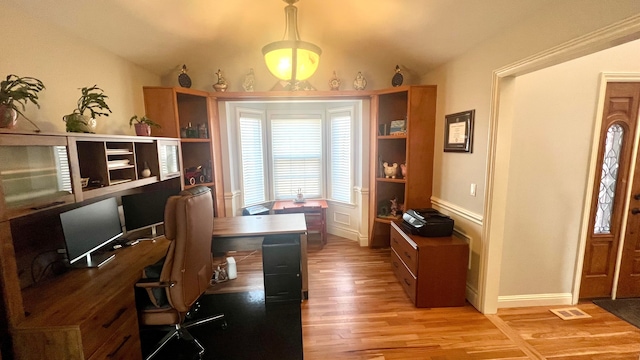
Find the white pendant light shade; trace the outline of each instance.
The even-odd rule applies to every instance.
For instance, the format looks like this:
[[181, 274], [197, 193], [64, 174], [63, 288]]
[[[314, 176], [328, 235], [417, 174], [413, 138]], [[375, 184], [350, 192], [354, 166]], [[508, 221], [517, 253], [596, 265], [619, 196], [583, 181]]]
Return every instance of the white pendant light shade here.
[[263, 47], [262, 52], [265, 58], [265, 62], [270, 72], [279, 79], [293, 82], [306, 80], [315, 73], [319, 64], [321, 49], [317, 46], [311, 43], [300, 40], [297, 29], [297, 8], [291, 5], [299, 0], [283, 0], [289, 4], [285, 8], [286, 26], [284, 40], [271, 43]]

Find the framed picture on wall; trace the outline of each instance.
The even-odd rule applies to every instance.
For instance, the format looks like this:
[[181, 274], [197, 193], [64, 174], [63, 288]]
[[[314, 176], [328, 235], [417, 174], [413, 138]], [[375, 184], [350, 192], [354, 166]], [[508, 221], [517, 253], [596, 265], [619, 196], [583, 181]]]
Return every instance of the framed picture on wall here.
[[472, 151], [473, 125], [474, 121], [475, 110], [470, 110], [445, 116], [444, 143], [444, 152], [466, 152], [471, 153]]

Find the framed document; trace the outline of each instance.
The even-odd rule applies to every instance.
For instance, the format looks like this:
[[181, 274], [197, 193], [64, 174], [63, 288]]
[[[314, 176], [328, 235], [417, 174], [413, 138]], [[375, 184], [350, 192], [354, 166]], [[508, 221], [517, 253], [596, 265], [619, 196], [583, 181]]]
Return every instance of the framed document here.
[[444, 152], [472, 152], [473, 123], [474, 121], [475, 110], [471, 110], [445, 116], [444, 143]]

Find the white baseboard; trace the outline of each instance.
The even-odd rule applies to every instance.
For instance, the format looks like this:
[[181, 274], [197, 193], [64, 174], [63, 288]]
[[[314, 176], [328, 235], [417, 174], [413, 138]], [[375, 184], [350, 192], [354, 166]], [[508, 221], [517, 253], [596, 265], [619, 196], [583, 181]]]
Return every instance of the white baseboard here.
[[358, 232], [351, 229], [347, 229], [333, 226], [328, 226], [327, 229], [327, 233], [345, 238], [352, 240], [357, 241], [361, 243], [359, 234]]
[[469, 303], [474, 307], [479, 310], [480, 310], [479, 296], [477, 290], [478, 289], [476, 289], [471, 288], [467, 282], [466, 289], [466, 298]]
[[568, 305], [572, 305], [572, 293], [553, 293], [551, 294], [537, 294], [521, 295], [499, 296], [498, 299], [498, 308], [528, 307], [533, 306], [545, 306]]

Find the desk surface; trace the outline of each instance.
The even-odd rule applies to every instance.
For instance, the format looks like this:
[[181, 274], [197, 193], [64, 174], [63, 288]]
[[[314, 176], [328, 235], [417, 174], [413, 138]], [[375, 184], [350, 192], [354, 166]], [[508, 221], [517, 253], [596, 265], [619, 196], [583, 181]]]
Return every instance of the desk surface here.
[[305, 202], [299, 203], [294, 202], [291, 200], [286, 201], [276, 201], [273, 205], [272, 210], [276, 211], [278, 210], [282, 210], [286, 208], [290, 208], [313, 207], [320, 207], [323, 209], [329, 208], [326, 200], [306, 200]]
[[129, 289], [133, 292], [134, 283], [140, 279], [144, 267], [154, 263], [165, 255], [169, 244], [166, 239], [160, 238], [155, 242], [143, 241], [132, 247], [127, 247], [115, 251], [116, 257], [99, 268], [73, 269], [58, 278], [42, 282], [23, 290], [23, 297], [25, 312], [31, 314], [16, 326], [22, 328], [45, 326], [53, 324], [57, 326], [70, 325], [77, 325], [87, 318], [95, 308], [111, 301], [124, 289]]
[[214, 218], [213, 237], [232, 237], [255, 236], [260, 236], [276, 234], [283, 234], [294, 233], [301, 234], [307, 231], [306, 223], [304, 214], [300, 213], [294, 214], [285, 214], [229, 217]]

